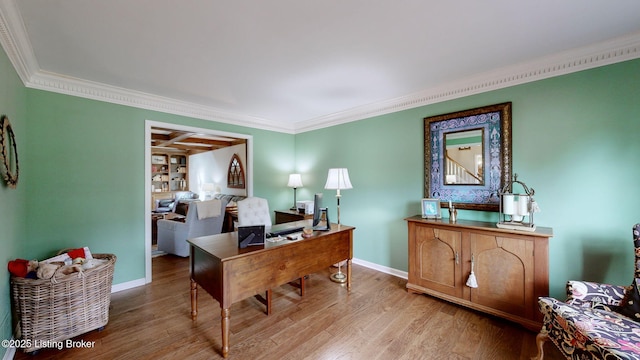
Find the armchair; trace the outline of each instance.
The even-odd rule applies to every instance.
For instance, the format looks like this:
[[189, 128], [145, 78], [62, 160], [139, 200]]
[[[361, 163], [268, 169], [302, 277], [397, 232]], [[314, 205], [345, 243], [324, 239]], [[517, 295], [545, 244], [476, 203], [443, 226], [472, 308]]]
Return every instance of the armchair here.
[[238, 212], [238, 226], [264, 225], [267, 229], [272, 226], [268, 203], [266, 199], [254, 197], [251, 197], [237, 202]]
[[210, 200], [206, 201], [195, 201], [191, 203], [187, 212], [184, 222], [172, 220], [158, 220], [157, 224], [158, 230], [157, 240], [158, 250], [184, 257], [189, 256], [189, 246], [186, 240], [192, 238], [201, 236], [212, 235], [221, 233], [225, 213], [226, 201], [222, 200]]
[[568, 298], [565, 302], [549, 297], [541, 297], [538, 302], [540, 310], [544, 314], [543, 326], [536, 338], [538, 350], [538, 354], [534, 359], [542, 360], [544, 355], [543, 348], [545, 342], [550, 339], [567, 359], [640, 359], [640, 302], [640, 296], [637, 285], [640, 278], [640, 224], [636, 224], [633, 229], [633, 235], [635, 250], [635, 278], [631, 286], [621, 286], [582, 281], [568, 281], [566, 286]]

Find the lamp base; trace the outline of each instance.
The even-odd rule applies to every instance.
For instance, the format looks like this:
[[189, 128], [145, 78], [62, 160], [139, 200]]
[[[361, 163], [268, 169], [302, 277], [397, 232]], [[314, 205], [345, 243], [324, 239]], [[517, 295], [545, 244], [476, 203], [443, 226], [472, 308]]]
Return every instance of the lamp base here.
[[338, 283], [345, 283], [347, 280], [347, 276], [343, 273], [341, 271], [337, 271], [339, 272], [330, 275], [330, 280], [331, 280]]
[[536, 230], [536, 226], [533, 224], [525, 223], [503, 222], [499, 222], [495, 225], [499, 228], [514, 230], [520, 230], [525, 231], [532, 232]]

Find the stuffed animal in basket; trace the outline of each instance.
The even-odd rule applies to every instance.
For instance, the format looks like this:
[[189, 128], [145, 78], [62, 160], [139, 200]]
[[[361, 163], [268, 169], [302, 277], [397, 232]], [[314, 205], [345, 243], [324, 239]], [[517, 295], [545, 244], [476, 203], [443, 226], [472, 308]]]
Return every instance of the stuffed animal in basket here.
[[76, 272], [80, 273], [83, 271], [82, 266], [77, 264], [67, 265], [60, 263], [52, 262], [54, 263], [40, 263], [37, 271], [37, 275], [38, 279], [50, 279], [54, 277], [59, 278]]
[[59, 278], [74, 273], [80, 273], [108, 262], [102, 259], [94, 259], [88, 247], [74, 249], [69, 249], [59, 252], [57, 256], [43, 261], [18, 259], [9, 261], [8, 269], [13, 276], [26, 278], [39, 279], [46, 279]]
[[38, 267], [38, 261], [36, 260], [15, 259], [8, 262], [8, 269], [10, 273], [14, 276], [21, 277], [36, 278], [36, 271]]

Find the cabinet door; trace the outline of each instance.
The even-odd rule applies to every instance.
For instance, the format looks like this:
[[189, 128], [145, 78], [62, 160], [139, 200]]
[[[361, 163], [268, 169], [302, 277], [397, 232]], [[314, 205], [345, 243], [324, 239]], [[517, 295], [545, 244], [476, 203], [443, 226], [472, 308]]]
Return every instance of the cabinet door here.
[[461, 241], [461, 232], [446, 230], [415, 224], [410, 231], [409, 283], [433, 290], [442, 293], [458, 297], [462, 296], [460, 255]]
[[535, 300], [534, 291], [534, 245], [532, 240], [528, 239], [494, 236], [474, 233], [470, 233], [470, 255], [474, 261], [474, 271], [477, 279], [478, 287], [470, 290], [471, 302], [523, 317], [531, 318], [535, 304], [531, 301]]

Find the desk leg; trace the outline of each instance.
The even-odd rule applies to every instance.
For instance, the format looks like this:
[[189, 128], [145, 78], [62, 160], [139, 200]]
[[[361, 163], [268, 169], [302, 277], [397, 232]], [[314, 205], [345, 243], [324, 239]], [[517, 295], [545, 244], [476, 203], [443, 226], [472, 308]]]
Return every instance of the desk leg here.
[[352, 269], [352, 261], [353, 260], [349, 259], [347, 261], [347, 289], [349, 293], [351, 290]]
[[227, 358], [229, 350], [229, 331], [230, 331], [229, 327], [230, 309], [228, 308], [221, 308], [221, 317], [222, 339], [222, 354], [224, 358]]
[[190, 287], [191, 287], [190, 293], [191, 299], [191, 314], [192, 320], [196, 320], [197, 316], [197, 282], [192, 279], [191, 278], [191, 283]]

